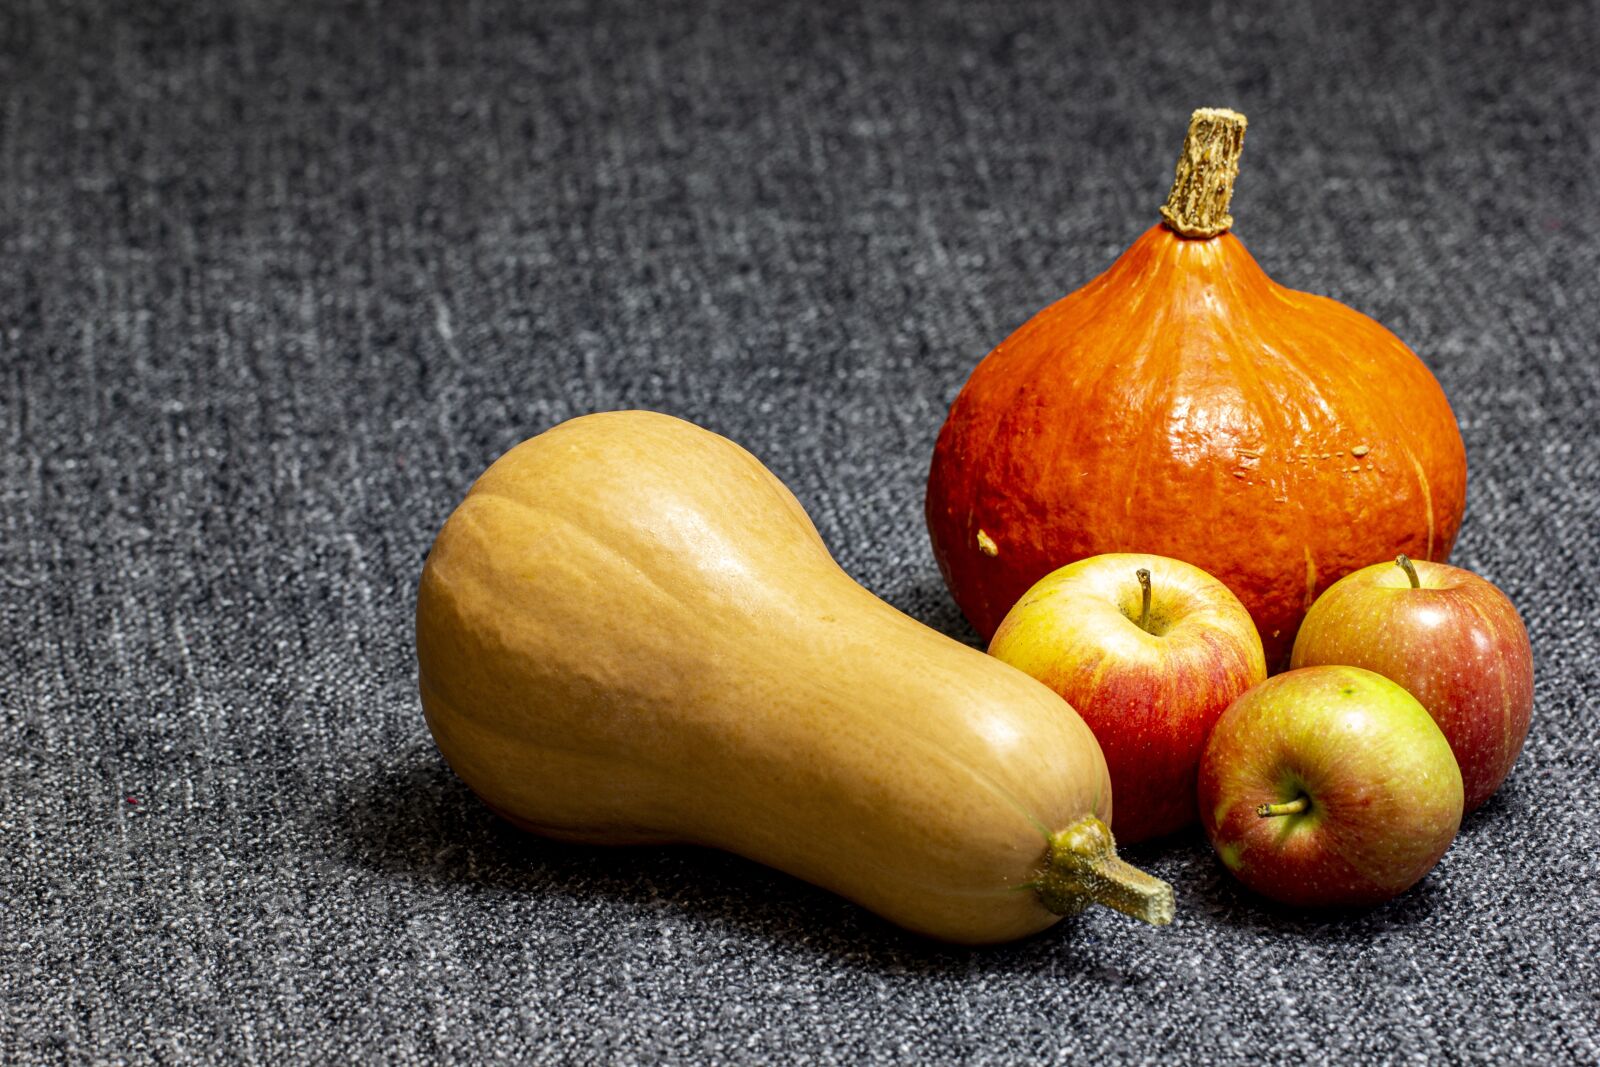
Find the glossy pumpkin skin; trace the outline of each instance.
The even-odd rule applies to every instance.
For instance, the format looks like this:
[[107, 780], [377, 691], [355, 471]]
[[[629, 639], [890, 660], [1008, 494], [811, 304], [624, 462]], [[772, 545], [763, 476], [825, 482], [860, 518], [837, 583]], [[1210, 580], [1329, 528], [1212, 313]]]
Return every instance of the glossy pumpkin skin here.
[[1151, 552], [1188, 561], [1222, 580], [1245, 604], [1260, 631], [1270, 668], [1284, 667], [1300, 621], [1320, 591], [1352, 570], [1402, 554], [1441, 562], [1448, 556], [1462, 520], [1466, 458], [1453, 412], [1432, 374], [1401, 341], [1375, 321], [1333, 300], [1274, 284], [1232, 234], [1189, 240], [1158, 224], [1139, 238], [1102, 276], [1037, 314], [980, 363], [952, 407], [935, 448], [925, 507], [935, 555], [954, 597], [976, 630], [988, 640], [1014, 602], [1042, 575], [1081, 558], [1107, 552]]
[[616, 412], [574, 419], [516, 447], [493, 464], [446, 522], [427, 559], [418, 595], [417, 636], [422, 701], [430, 729], [449, 764], [492, 808], [523, 828], [566, 840], [608, 844], [680, 842], [726, 849], [833, 890], [914, 931], [958, 943], [1000, 942], [1041, 930], [1058, 920], [1030, 887], [1047, 853], [1048, 834], [1090, 813], [1110, 822], [1110, 780], [1094, 735], [1065, 701], [1023, 673], [923, 626], [873, 596], [840, 570], [794, 496], [750, 454], [724, 438], [663, 414]]

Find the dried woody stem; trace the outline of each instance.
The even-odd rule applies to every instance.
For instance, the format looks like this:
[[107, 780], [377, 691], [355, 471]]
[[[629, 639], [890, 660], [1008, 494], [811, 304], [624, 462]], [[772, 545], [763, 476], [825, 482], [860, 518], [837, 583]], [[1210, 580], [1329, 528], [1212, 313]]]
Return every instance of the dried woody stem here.
[[1183, 237], [1210, 238], [1225, 232], [1233, 226], [1233, 218], [1228, 212], [1247, 123], [1244, 115], [1228, 109], [1203, 108], [1193, 111], [1182, 154], [1177, 163], [1175, 180], [1166, 202], [1159, 211], [1170, 228]]
[[1085, 816], [1052, 836], [1045, 868], [1036, 887], [1045, 908], [1059, 915], [1077, 914], [1094, 903], [1106, 906], [1153, 925], [1171, 924], [1175, 910], [1174, 891], [1169, 884], [1139, 870], [1117, 856], [1111, 831], [1095, 816]]

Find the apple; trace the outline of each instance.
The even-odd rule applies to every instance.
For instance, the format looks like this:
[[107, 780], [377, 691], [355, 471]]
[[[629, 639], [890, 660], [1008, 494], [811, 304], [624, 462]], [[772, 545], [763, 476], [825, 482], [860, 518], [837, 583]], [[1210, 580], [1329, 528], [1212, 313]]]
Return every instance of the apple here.
[[1175, 831], [1196, 820], [1195, 777], [1207, 733], [1231, 700], [1267, 676], [1262, 644], [1248, 611], [1224, 584], [1190, 563], [1151, 554], [1105, 554], [1079, 560], [1042, 578], [1009, 611], [994, 636], [988, 652], [1046, 684], [1069, 702], [1091, 727], [1105, 755], [1112, 783], [1112, 830], [1119, 841], [1127, 844]]
[[1336, 664], [1364, 667], [1395, 681], [1419, 700], [1442, 729], [1462, 770], [1466, 811], [1473, 811], [1499, 788], [1520, 752], [1528, 731], [1533, 701], [1533, 658], [1527, 632], [1512, 602], [1494, 585], [1470, 571], [1440, 563], [1412, 562], [1402, 555], [1394, 562], [1365, 567], [1338, 580], [1317, 599], [1304, 620], [1291, 654], [1291, 667]]
[[1366, 905], [1389, 899], [1415, 884], [1434, 866], [1455, 837], [1463, 812], [1462, 776], [1445, 736], [1420, 703], [1397, 684], [1373, 672], [1349, 666], [1317, 666], [1282, 673], [1249, 690], [1230, 705], [1211, 732], [1199, 770], [1198, 797], [1203, 828], [1224, 865], [1252, 890], [1285, 903], [1313, 906]]

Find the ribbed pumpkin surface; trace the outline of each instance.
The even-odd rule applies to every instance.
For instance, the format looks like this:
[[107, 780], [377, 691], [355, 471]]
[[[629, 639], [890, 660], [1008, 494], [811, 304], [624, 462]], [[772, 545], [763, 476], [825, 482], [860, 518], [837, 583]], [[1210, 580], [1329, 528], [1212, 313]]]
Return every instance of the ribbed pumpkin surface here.
[[975, 628], [987, 639], [1016, 599], [1049, 570], [1103, 551], [1159, 553], [1193, 563], [1225, 582], [1249, 609], [1262, 635], [1269, 666], [1282, 667], [1300, 621], [1319, 591], [1352, 570], [1403, 553], [1428, 561], [1447, 558], [1463, 515], [1466, 469], [1463, 445], [1449, 404], [1431, 373], [1405, 344], [1374, 320], [1333, 300], [1274, 284], [1231, 233], [1207, 239], [1182, 238], [1162, 224], [1150, 229], [1099, 278], [1037, 314], [982, 361], [954, 404], [935, 449], [925, 506], [935, 554], [954, 596]]

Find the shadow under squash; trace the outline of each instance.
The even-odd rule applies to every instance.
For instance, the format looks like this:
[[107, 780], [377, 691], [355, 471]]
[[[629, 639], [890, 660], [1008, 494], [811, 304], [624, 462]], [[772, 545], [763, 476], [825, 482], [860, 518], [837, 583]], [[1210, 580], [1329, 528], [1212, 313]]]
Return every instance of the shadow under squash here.
[[461, 883], [507, 891], [591, 901], [601, 896], [616, 910], [658, 914], [665, 908], [691, 926], [710, 927], [886, 974], [958, 975], [1024, 972], [1089, 978], [1122, 986], [1141, 984], [1143, 976], [1112, 973], [1084, 954], [1096, 940], [1085, 922], [1069, 919], [1025, 941], [974, 949], [943, 944], [908, 933], [843, 898], [754, 862], [714, 850], [685, 846], [586, 846], [553, 841], [518, 829], [495, 816], [453, 773], [431, 746], [418, 746], [378, 772], [352, 780], [335, 800], [336, 810], [324, 815], [344, 856], [354, 865], [426, 884]]

